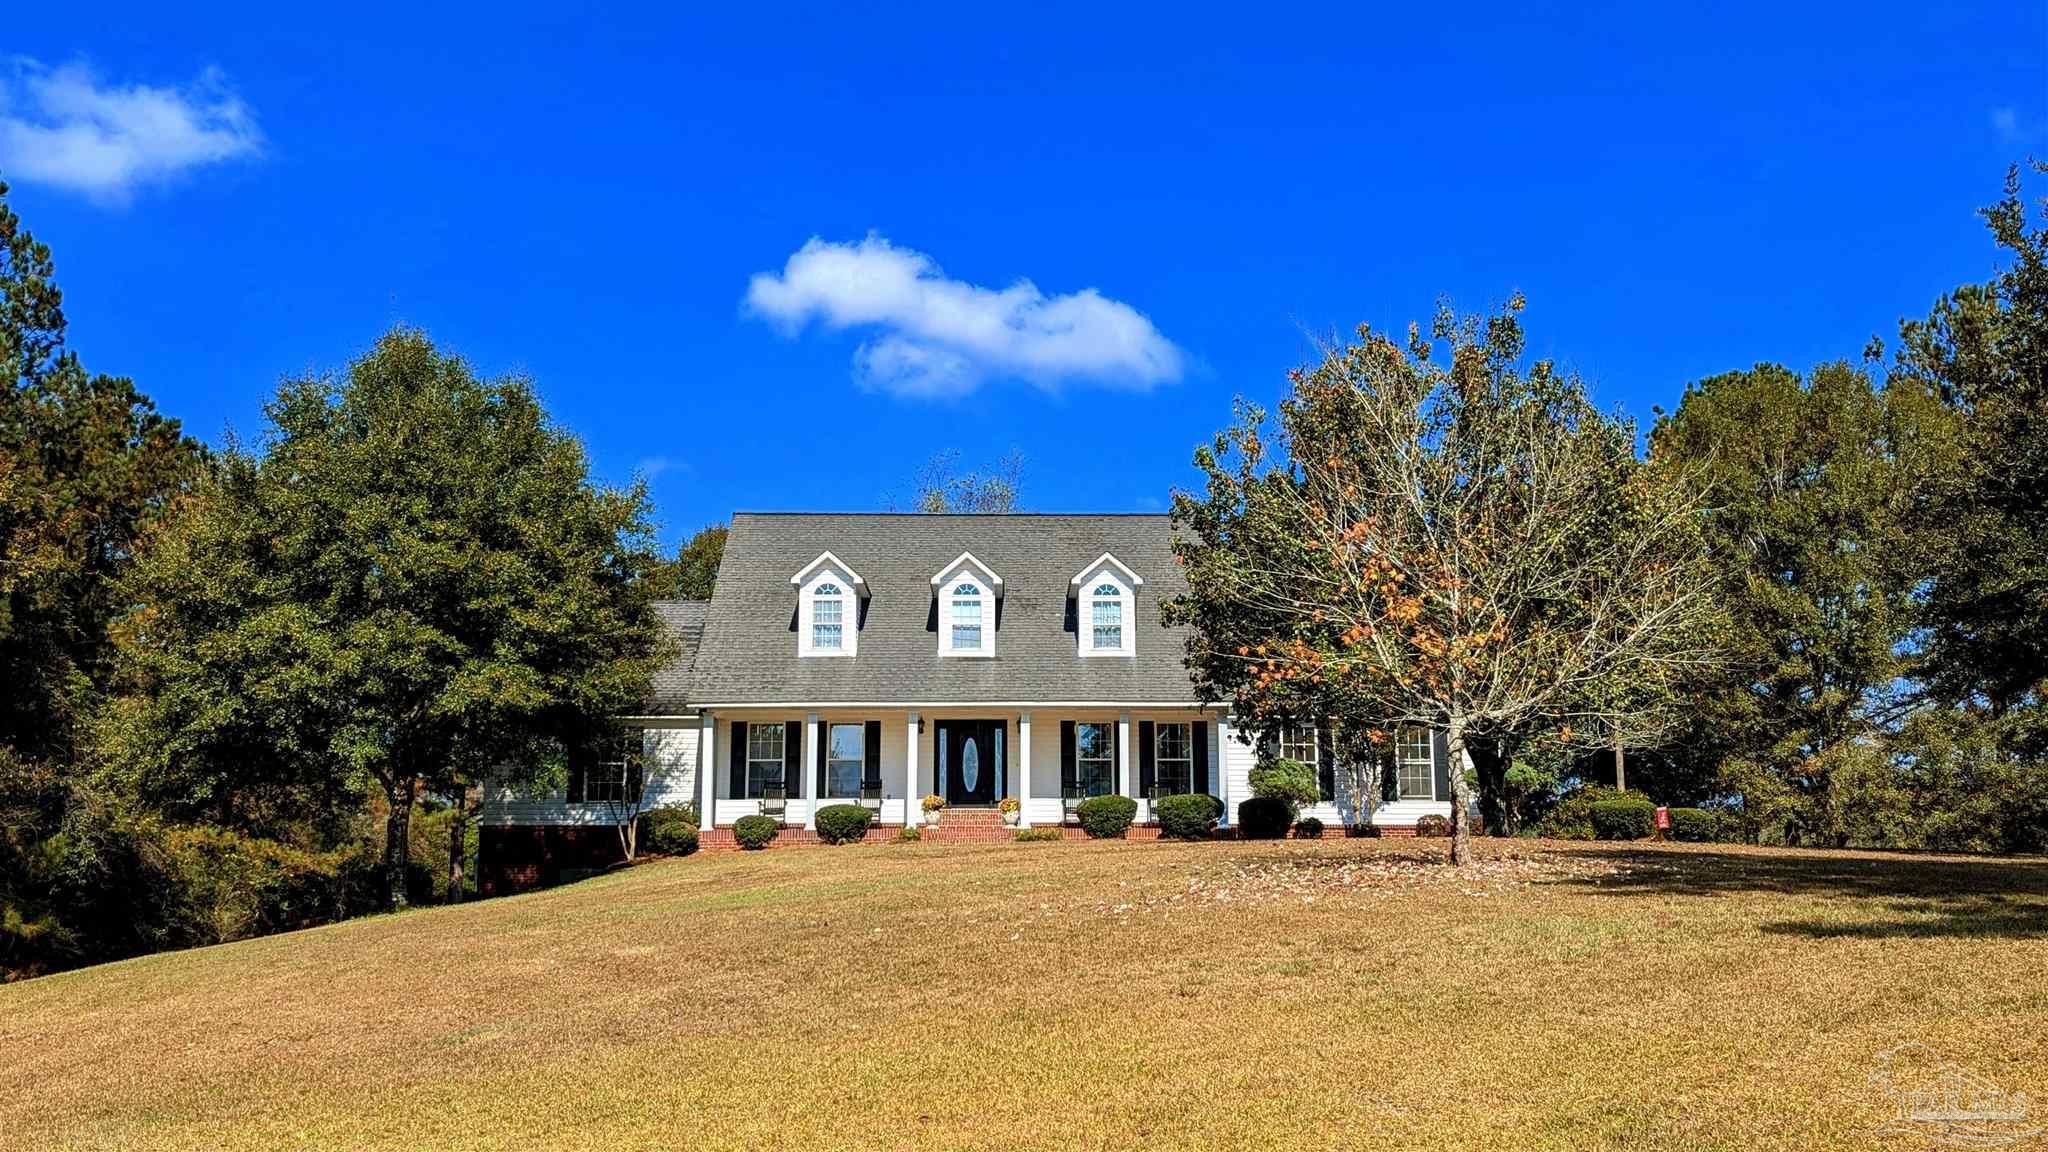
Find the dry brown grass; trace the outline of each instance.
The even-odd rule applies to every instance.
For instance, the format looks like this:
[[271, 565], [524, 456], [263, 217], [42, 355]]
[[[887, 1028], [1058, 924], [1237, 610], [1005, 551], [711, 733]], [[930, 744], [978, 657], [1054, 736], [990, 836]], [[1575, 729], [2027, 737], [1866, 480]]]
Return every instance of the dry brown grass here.
[[1879, 1051], [1916, 1040], [2048, 1108], [2048, 864], [1734, 849], [1483, 843], [1483, 867], [1462, 877], [1435, 863], [1438, 846], [1337, 840], [1314, 844], [903, 845], [731, 855], [659, 863], [565, 889], [104, 966], [0, 989], [0, 1146], [27, 1148], [604, 1148], [1469, 1147], [1862, 1148], [1917, 1145], [1875, 1133], [1888, 1104], [1868, 1078]]

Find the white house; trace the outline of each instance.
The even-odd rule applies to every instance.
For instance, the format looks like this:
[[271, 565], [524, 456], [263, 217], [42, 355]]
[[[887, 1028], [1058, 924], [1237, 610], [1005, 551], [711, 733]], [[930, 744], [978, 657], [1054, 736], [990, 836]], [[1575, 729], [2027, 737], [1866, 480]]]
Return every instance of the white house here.
[[[604, 797], [644, 786], [645, 804], [694, 803], [708, 847], [730, 842], [730, 826], [742, 816], [777, 809], [798, 842], [821, 804], [866, 803], [885, 828], [922, 822], [921, 797], [942, 795], [951, 820], [1014, 796], [1022, 825], [1061, 825], [1078, 797], [1114, 793], [1136, 798], [1142, 825], [1156, 796], [1193, 790], [1218, 796], [1230, 827], [1264, 737], [1279, 752], [1319, 766], [1325, 800], [1305, 812], [1333, 828], [1353, 822], [1352, 773], [1338, 769], [1327, 730], [1310, 721], [1257, 736], [1239, 729], [1225, 704], [1197, 700], [1183, 662], [1187, 632], [1162, 624], [1160, 606], [1186, 586], [1171, 553], [1171, 524], [1161, 515], [741, 514], [734, 516], [712, 600], [658, 606], [681, 654], [656, 677], [645, 713], [625, 718], [640, 755], [607, 757], [576, 772], [567, 795], [536, 798], [498, 790], [487, 795], [482, 820], [486, 885], [515, 888], [617, 852]], [[1364, 805], [1375, 827], [1409, 832], [1424, 814], [1449, 814], [1444, 748], [1438, 735], [1418, 729], [1399, 733], [1396, 763]]]

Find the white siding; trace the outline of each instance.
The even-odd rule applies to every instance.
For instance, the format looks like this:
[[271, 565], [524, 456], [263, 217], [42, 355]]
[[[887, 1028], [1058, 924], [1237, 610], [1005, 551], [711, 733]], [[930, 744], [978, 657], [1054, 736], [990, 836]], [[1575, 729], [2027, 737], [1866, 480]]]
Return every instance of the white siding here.
[[[1232, 739], [1227, 743], [1225, 770], [1228, 776], [1229, 818], [1234, 823], [1236, 805], [1250, 796], [1249, 773], [1256, 764], [1258, 756], [1256, 746], [1243, 741], [1250, 737], [1232, 723]], [[1434, 813], [1448, 817], [1450, 812], [1449, 800], [1419, 800], [1383, 802], [1369, 790], [1364, 805], [1374, 826], [1412, 827], [1423, 815]], [[1337, 796], [1335, 800], [1316, 804], [1301, 810], [1302, 817], [1315, 817], [1331, 827], [1352, 824], [1354, 817], [1353, 792], [1356, 783], [1351, 773], [1340, 770], [1337, 774]], [[1440, 737], [1434, 744], [1437, 764], [1440, 772], [1444, 755], [1443, 742]]]
[[[646, 725], [642, 730], [644, 811], [667, 805], [692, 804], [697, 784], [698, 728], [694, 718], [678, 718], [672, 722]], [[569, 803], [562, 791], [537, 796], [495, 784], [486, 787], [480, 819], [486, 825], [604, 825], [614, 817], [604, 803]]]

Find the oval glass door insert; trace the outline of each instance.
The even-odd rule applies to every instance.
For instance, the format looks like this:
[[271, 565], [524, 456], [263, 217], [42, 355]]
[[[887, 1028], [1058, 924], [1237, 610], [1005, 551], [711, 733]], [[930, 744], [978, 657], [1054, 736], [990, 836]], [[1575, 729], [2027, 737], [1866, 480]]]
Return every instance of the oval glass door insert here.
[[975, 791], [978, 780], [978, 752], [975, 739], [971, 736], [966, 739], [961, 756], [960, 768], [963, 790], [970, 792]]

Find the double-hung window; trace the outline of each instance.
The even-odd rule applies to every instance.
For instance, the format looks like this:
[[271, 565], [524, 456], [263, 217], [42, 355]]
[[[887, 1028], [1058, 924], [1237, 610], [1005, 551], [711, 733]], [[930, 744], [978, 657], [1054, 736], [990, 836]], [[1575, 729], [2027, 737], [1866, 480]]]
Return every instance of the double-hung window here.
[[1077, 741], [1076, 782], [1084, 794], [1091, 796], [1109, 795], [1115, 791], [1115, 725], [1111, 723], [1084, 723], [1076, 724]]
[[826, 583], [817, 587], [813, 593], [812, 650], [823, 652], [836, 652], [842, 650], [843, 634], [844, 594], [836, 584]]
[[1123, 622], [1121, 590], [1113, 584], [1105, 583], [1094, 588], [1091, 606], [1092, 645], [1094, 649], [1113, 651], [1123, 648]]
[[957, 651], [979, 651], [983, 646], [982, 590], [973, 582], [963, 582], [953, 587], [950, 606], [950, 647]]
[[827, 795], [831, 797], [857, 797], [865, 765], [864, 725], [860, 723], [833, 723], [828, 726], [827, 741]]
[[1415, 799], [1434, 800], [1436, 775], [1433, 754], [1433, 738], [1429, 729], [1418, 724], [1401, 727], [1397, 739], [1397, 780], [1399, 798], [1406, 800]]
[[1278, 753], [1280, 757], [1297, 761], [1315, 772], [1321, 799], [1327, 801], [1335, 799], [1333, 788], [1334, 773], [1326, 769], [1322, 758], [1325, 752], [1321, 745], [1323, 735], [1318, 726], [1308, 723], [1290, 723], [1281, 728], [1278, 741]]
[[1155, 729], [1155, 783], [1160, 790], [1172, 794], [1185, 794], [1193, 791], [1193, 753], [1190, 725], [1186, 723], [1160, 723]]
[[747, 733], [747, 761], [746, 782], [747, 796], [753, 798], [762, 797], [764, 784], [784, 783], [785, 724], [777, 722], [750, 724]]
[[621, 735], [615, 743], [608, 744], [586, 774], [584, 798], [589, 802], [623, 802], [627, 800], [631, 768], [640, 755], [641, 733], [635, 729]]

